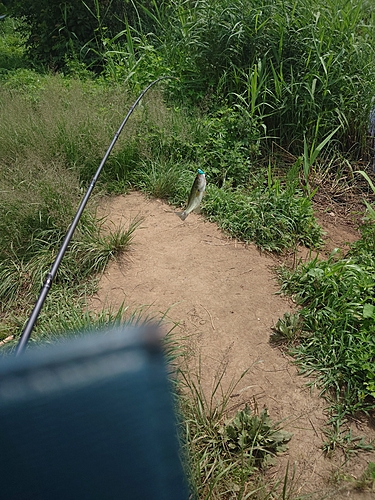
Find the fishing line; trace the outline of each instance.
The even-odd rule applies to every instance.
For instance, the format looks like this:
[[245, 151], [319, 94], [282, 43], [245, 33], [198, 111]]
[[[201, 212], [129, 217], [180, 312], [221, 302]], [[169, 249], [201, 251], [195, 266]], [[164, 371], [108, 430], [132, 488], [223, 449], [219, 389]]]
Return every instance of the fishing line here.
[[169, 76], [163, 76], [150, 83], [141, 93], [129, 110], [126, 116], [121, 124], [105, 154], [93, 178], [85, 195], [67, 232], [61, 247], [51, 268], [47, 275], [33, 310], [22, 333], [16, 348], [16, 356], [20, 355], [24, 350], [33, 330], [35, 324], [57, 272], [67, 248], [90, 196], [100, 175], [101, 171], [109, 156], [119, 136], [130, 116], [142, 98], [151, 87], [162, 80], [176, 78]]

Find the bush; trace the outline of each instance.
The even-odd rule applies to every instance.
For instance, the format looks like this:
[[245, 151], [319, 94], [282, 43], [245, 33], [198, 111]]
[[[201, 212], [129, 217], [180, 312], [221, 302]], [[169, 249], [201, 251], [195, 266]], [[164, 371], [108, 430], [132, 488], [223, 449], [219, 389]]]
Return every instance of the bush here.
[[160, 17], [164, 32], [164, 55], [170, 67], [175, 69], [181, 80], [180, 92], [202, 106], [216, 109], [228, 98], [230, 103], [238, 103], [239, 96], [247, 102], [249, 112], [266, 126], [268, 136], [275, 139], [287, 150], [299, 154], [305, 134], [309, 143], [319, 142], [340, 124], [341, 128], [336, 138], [343, 150], [360, 152], [365, 145], [372, 97], [375, 93], [374, 40], [374, 7], [365, 1], [346, 0], [310, 3], [306, 0], [273, 1], [263, 0], [241, 0], [237, 2], [226, 0], [201, 0], [197, 2], [177, 2], [177, 9], [170, 11], [169, 17]]
[[322, 231], [315, 220], [311, 202], [297, 193], [292, 193], [288, 190], [281, 189], [276, 185], [265, 188], [258, 188], [248, 192], [210, 186], [204, 203], [204, 209], [210, 219], [215, 221], [233, 236], [248, 242], [254, 242], [261, 248], [268, 251], [280, 252], [297, 244], [301, 244], [311, 248], [318, 247], [322, 242]]
[[340, 260], [334, 254], [326, 261], [315, 260], [299, 267], [296, 271], [281, 273], [283, 282], [282, 290], [287, 293], [293, 295], [295, 301], [302, 306], [298, 316], [302, 321], [299, 343], [293, 350], [304, 373], [310, 374], [315, 373], [317, 377], [317, 383], [325, 394], [333, 396], [335, 401], [342, 405], [343, 414], [353, 414], [360, 409], [366, 409], [374, 406], [375, 390], [375, 374], [374, 369], [375, 343], [374, 339], [375, 327], [374, 257], [372, 248], [365, 249], [366, 241], [362, 240], [354, 246], [349, 256]]
[[8, 7], [12, 15], [23, 20], [23, 25], [20, 29], [26, 36], [27, 54], [30, 60], [47, 66], [55, 70], [62, 68], [66, 61], [66, 57], [75, 57], [79, 59], [84, 59], [87, 64], [100, 68], [102, 63], [100, 54], [103, 50], [102, 41], [105, 33], [115, 33], [121, 29], [123, 18], [125, 14], [125, 3], [120, 0], [89, 0], [85, 3], [81, 0], [71, 0], [63, 3], [57, 0], [16, 0], [9, 3]]

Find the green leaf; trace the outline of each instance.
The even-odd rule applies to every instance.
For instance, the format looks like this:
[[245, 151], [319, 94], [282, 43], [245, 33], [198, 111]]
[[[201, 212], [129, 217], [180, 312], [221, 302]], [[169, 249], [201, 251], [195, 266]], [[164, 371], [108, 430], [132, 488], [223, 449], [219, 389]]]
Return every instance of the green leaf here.
[[375, 316], [375, 307], [373, 304], [367, 303], [365, 303], [363, 309], [363, 318], [374, 318]]

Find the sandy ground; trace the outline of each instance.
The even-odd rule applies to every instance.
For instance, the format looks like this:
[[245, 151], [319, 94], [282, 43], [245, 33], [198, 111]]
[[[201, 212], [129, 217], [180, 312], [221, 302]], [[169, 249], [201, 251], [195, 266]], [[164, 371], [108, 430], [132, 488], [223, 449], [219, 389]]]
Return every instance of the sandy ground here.
[[[326, 420], [324, 412], [326, 402], [306, 388], [306, 379], [299, 376], [289, 357], [270, 344], [271, 329], [285, 312], [293, 310], [294, 304], [277, 294], [278, 288], [272, 268], [279, 262], [273, 257], [262, 253], [253, 245], [246, 245], [227, 238], [214, 224], [193, 213], [183, 223], [170, 207], [159, 200], [149, 199], [138, 193], [106, 199], [100, 207], [100, 215], [107, 215], [112, 226], [127, 225], [136, 217], [141, 216], [144, 220], [136, 231], [130, 252], [110, 264], [102, 277], [98, 294], [92, 299], [91, 308], [95, 310], [111, 307], [115, 309], [123, 303], [132, 310], [143, 307], [146, 313], [160, 318], [165, 312], [167, 321], [178, 324], [175, 332], [190, 352], [190, 367], [194, 371], [200, 363], [205, 388], [209, 389], [220, 372], [225, 369], [224, 389], [248, 369], [231, 398], [233, 405], [256, 401], [259, 408], [267, 407], [271, 418], [275, 421], [283, 420], [284, 429], [293, 433], [288, 452], [279, 457], [277, 465], [270, 470], [270, 478], [283, 477], [287, 463], [295, 469], [295, 493], [320, 492], [313, 498], [375, 498], [375, 493], [357, 493], [349, 489], [347, 481], [339, 487], [332, 484], [333, 474], [340, 470], [354, 477], [359, 476], [370, 460], [375, 461], [375, 453], [362, 453], [342, 467], [343, 458], [338, 452], [331, 460], [324, 457], [321, 449], [323, 437], [322, 429]], [[356, 238], [355, 228], [341, 226], [332, 211], [324, 217], [323, 224], [327, 232], [327, 252]], [[354, 432], [374, 438], [374, 431], [363, 421], [354, 426]], [[299, 258], [307, 258], [308, 253], [301, 251]]]

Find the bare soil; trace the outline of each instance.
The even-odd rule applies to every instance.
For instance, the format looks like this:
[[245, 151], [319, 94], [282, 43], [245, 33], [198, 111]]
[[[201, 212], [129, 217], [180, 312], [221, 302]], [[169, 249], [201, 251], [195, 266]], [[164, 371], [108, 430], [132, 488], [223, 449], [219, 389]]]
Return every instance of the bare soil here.
[[[369, 461], [375, 461], [375, 453], [358, 453], [347, 464], [339, 450], [330, 459], [324, 456], [321, 449], [324, 438], [322, 431], [326, 421], [326, 403], [319, 395], [306, 387], [307, 380], [300, 376], [290, 357], [270, 343], [271, 329], [284, 313], [295, 309], [295, 305], [289, 300], [279, 295], [274, 269], [281, 259], [261, 252], [253, 245], [245, 245], [224, 235], [216, 225], [193, 213], [183, 223], [176, 215], [171, 207], [160, 200], [147, 198], [139, 193], [133, 192], [127, 195], [105, 199], [101, 205], [99, 214], [106, 215], [113, 226], [127, 226], [136, 217], [142, 216], [143, 222], [136, 231], [130, 252], [110, 264], [101, 278], [98, 294], [91, 300], [91, 309], [98, 310], [110, 307], [116, 309], [123, 303], [131, 310], [139, 310], [158, 318], [166, 314], [166, 322], [177, 323], [176, 335], [190, 351], [189, 366], [192, 371], [201, 368], [204, 385], [208, 391], [220, 373], [225, 369], [224, 389], [248, 369], [232, 396], [233, 408], [247, 402], [257, 402], [258, 408], [266, 407], [273, 421], [283, 420], [284, 429], [293, 433], [288, 452], [280, 456], [276, 464], [269, 472], [270, 481], [283, 476], [288, 462], [290, 469], [295, 471], [294, 494], [315, 493], [313, 498], [359, 498], [365, 500], [375, 497], [375, 492], [358, 491], [351, 487], [351, 479], [359, 478]], [[323, 257], [335, 247], [346, 249], [348, 243], [359, 237], [354, 222], [343, 216], [339, 209], [325, 206], [324, 210], [317, 209], [317, 216], [327, 235]], [[374, 428], [364, 419], [353, 422], [353, 432], [371, 439], [375, 437]], [[294, 262], [311, 258], [310, 253], [301, 247], [297, 255], [289, 256]], [[337, 483], [333, 478], [346, 476], [348, 480]]]

